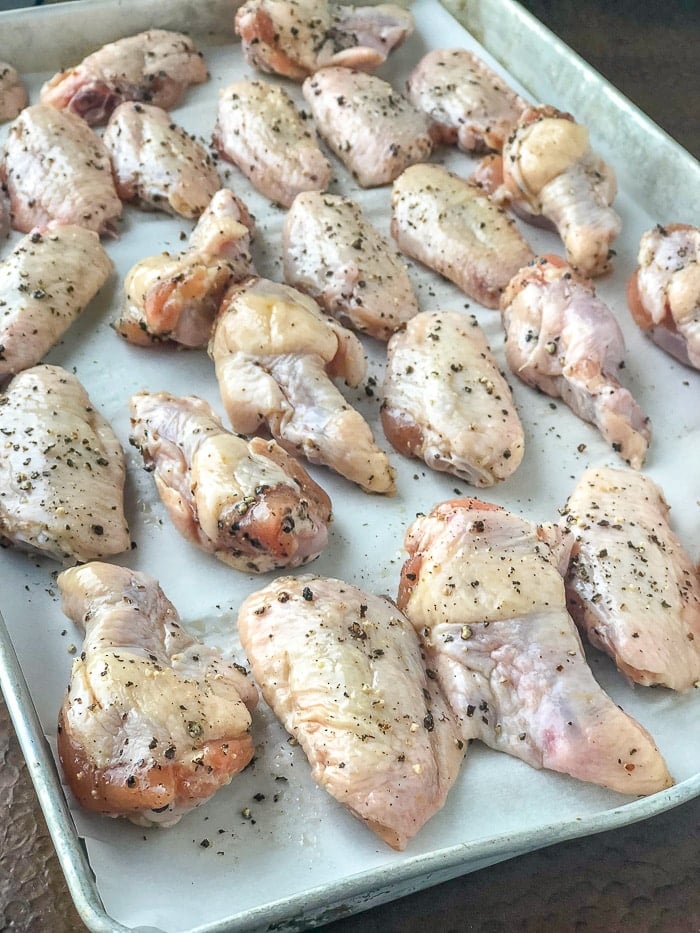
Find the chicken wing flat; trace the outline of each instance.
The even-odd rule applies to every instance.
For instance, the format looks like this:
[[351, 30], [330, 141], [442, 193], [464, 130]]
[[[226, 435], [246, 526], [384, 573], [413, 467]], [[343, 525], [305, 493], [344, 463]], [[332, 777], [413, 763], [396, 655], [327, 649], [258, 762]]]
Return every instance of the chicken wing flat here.
[[418, 312], [418, 305], [406, 266], [386, 239], [365, 217], [360, 206], [349, 198], [310, 191], [297, 196], [287, 214], [283, 232], [283, 252], [284, 274], [287, 283], [314, 297], [326, 311], [344, 324], [383, 340], [388, 340], [392, 333]]
[[78, 226], [69, 225], [42, 230], [38, 229], [24, 237], [0, 266], [0, 384], [6, 378], [38, 363], [55, 344], [105, 283], [113, 268], [111, 261], [101, 244], [97, 233]]
[[389, 340], [381, 416], [386, 436], [399, 452], [422, 459], [433, 469], [454, 474], [477, 486], [485, 487], [506, 479], [520, 464], [524, 451], [524, 433], [508, 386], [493, 357], [483, 332], [475, 319], [459, 312], [435, 312], [420, 313]]
[[94, 562], [62, 572], [58, 579], [64, 613], [86, 633], [81, 654], [73, 663], [69, 688], [59, 715], [57, 752], [70, 788], [82, 807], [114, 817], [123, 816], [140, 825], [172, 826], [187, 812], [210, 798], [248, 764], [255, 752], [250, 734], [251, 714], [258, 700], [257, 690], [241, 670], [215, 649], [196, 641], [182, 628], [175, 608], [152, 577], [111, 564]]
[[77, 66], [58, 73], [43, 85], [40, 94], [41, 103], [75, 113], [91, 125], [105, 124], [115, 108], [124, 101], [140, 101], [168, 109], [176, 105], [189, 85], [204, 82], [207, 78], [207, 67], [201, 55], [187, 35], [164, 30], [154, 29], [110, 43], [88, 56]]
[[357, 7], [347, 4], [331, 4], [324, 0], [248, 0], [236, 11], [235, 28], [241, 40], [245, 57], [249, 64], [263, 71], [279, 74], [298, 81], [322, 68], [337, 65], [371, 71], [383, 63], [391, 51], [403, 43], [413, 32], [415, 24], [412, 14], [398, 5], [391, 4]]
[[650, 478], [636, 472], [593, 467], [582, 475], [567, 503], [562, 523], [575, 539], [567, 575], [567, 597], [572, 616], [593, 645], [608, 653], [622, 672], [636, 684], [665, 686], [684, 692], [700, 682], [700, 581], [692, 562], [668, 523], [668, 506], [659, 487]]
[[637, 470], [642, 466], [651, 437], [649, 422], [629, 391], [620, 384], [616, 376], [624, 361], [625, 349], [623, 334], [612, 312], [596, 295], [591, 282], [578, 276], [570, 266], [557, 256], [541, 257], [515, 275], [501, 299], [504, 329], [506, 333], [506, 359], [512, 371], [526, 383], [553, 397], [560, 397], [580, 417], [596, 426], [604, 438], [623, 459]]
[[432, 151], [428, 119], [386, 81], [360, 71], [341, 67], [328, 67], [307, 78], [302, 86], [304, 97], [309, 105], [320, 134], [329, 147], [365, 189], [390, 183], [408, 166], [428, 159]]
[[101, 233], [115, 233], [115, 223], [122, 213], [122, 203], [114, 186], [108, 153], [102, 141], [79, 116], [40, 104], [26, 107], [10, 125], [5, 145], [5, 165], [0, 156], [0, 182], [5, 184], [9, 195], [12, 227], [26, 234], [36, 227], [43, 227], [54, 221], [61, 224], [74, 224]]
[[281, 87], [261, 81], [238, 81], [223, 89], [220, 94], [213, 143], [220, 154], [235, 165], [251, 182], [255, 188], [271, 200], [288, 207], [300, 191], [325, 190], [331, 181], [331, 166], [319, 147], [313, 125], [297, 109], [288, 93]]
[[468, 152], [486, 149], [501, 150], [508, 135], [527, 105], [502, 79], [475, 54], [464, 48], [433, 49], [421, 59], [409, 76], [407, 83], [407, 96], [415, 107], [428, 115], [431, 121], [431, 132], [435, 141], [457, 146]]
[[131, 546], [123, 505], [125, 466], [122, 448], [110, 425], [99, 413], [76, 377], [58, 366], [41, 365], [26, 370], [14, 377], [0, 398], [0, 432], [6, 440], [0, 452], [0, 537], [4, 542], [45, 553], [59, 561], [85, 561], [121, 553]]
[[682, 362], [700, 369], [700, 229], [686, 224], [673, 224], [665, 226], [659, 225], [643, 234], [640, 241], [638, 267], [629, 279], [627, 291], [628, 304], [634, 320], [660, 346]]
[[8, 63], [0, 61], [0, 123], [14, 119], [28, 103], [28, 97], [26, 89], [16, 69]]
[[220, 189], [214, 196], [191, 233], [188, 251], [173, 257], [167, 252], [139, 261], [127, 274], [124, 284], [124, 295], [120, 316], [115, 325], [116, 331], [132, 343], [146, 347], [165, 340], [189, 348], [206, 347], [218, 308], [229, 285], [254, 273], [250, 244], [254, 224], [245, 206], [229, 189]]
[[498, 751], [504, 751], [537, 768], [547, 768], [630, 795], [651, 794], [674, 783], [663, 759], [647, 730], [620, 709], [599, 686], [586, 661], [576, 628], [566, 609], [564, 583], [542, 529], [496, 506], [470, 498], [440, 503], [428, 516], [419, 516], [408, 529], [405, 541], [409, 556], [402, 570], [398, 604], [424, 639], [428, 666], [436, 671], [437, 678], [461, 724], [463, 739], [477, 738]]
[[407, 620], [388, 599], [370, 595], [340, 580], [309, 575], [279, 578], [242, 604], [238, 618], [240, 638], [264, 697], [286, 729], [299, 742], [311, 765], [313, 779], [393, 848], [402, 849], [436, 811], [442, 807], [459, 770], [465, 747], [455, 726], [455, 719], [439, 689], [426, 673], [417, 636]]
[[327, 543], [331, 509], [330, 499], [301, 466], [273, 440], [247, 439], [227, 431], [205, 400], [190, 396], [179, 398], [166, 393], [139, 393], [130, 398], [132, 442], [141, 452], [147, 470], [152, 471], [158, 491], [177, 530], [188, 540], [235, 568], [256, 573], [287, 567], [296, 567], [317, 557]]
[[477, 187], [447, 171], [444, 167], [430, 164], [410, 166], [394, 183], [392, 195], [392, 233], [402, 252], [426, 265], [452, 281], [469, 296], [488, 308], [498, 308], [501, 294], [513, 275], [535, 256], [510, 217]]

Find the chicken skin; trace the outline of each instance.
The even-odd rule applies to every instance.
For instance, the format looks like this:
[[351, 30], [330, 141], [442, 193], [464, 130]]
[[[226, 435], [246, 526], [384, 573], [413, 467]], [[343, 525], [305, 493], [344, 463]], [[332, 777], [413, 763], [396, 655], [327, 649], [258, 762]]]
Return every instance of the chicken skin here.
[[673, 785], [665, 763], [648, 732], [620, 709], [600, 687], [587, 664], [577, 630], [566, 609], [564, 583], [542, 529], [497, 506], [469, 498], [440, 503], [429, 515], [418, 517], [409, 528], [405, 542], [409, 556], [402, 570], [398, 604], [424, 639], [428, 665], [434, 672], [460, 722], [463, 740], [478, 739], [537, 768], [547, 768], [630, 795], [650, 794]]
[[443, 166], [423, 164], [410, 167], [395, 181], [392, 194], [392, 233], [402, 251], [452, 281], [469, 296], [488, 308], [498, 308], [501, 294], [513, 275], [535, 255], [518, 231], [513, 220], [477, 187], [450, 173]]
[[327, 543], [331, 509], [330, 499], [301, 466], [274, 441], [255, 438], [249, 441], [224, 429], [218, 417], [204, 400], [194, 397], [177, 398], [167, 393], [139, 393], [130, 398], [132, 442], [141, 452], [146, 469], [153, 472], [157, 490], [177, 530], [188, 540], [235, 569], [258, 573], [285, 567], [296, 567], [317, 557]]
[[432, 149], [428, 119], [388, 83], [373, 75], [343, 67], [328, 67], [306, 79], [302, 87], [303, 94], [311, 110], [321, 137], [364, 189], [389, 184], [408, 166], [429, 159]]
[[82, 807], [114, 817], [122, 816], [139, 825], [173, 826], [187, 812], [209, 799], [251, 761], [255, 749], [250, 735], [251, 713], [258, 701], [257, 690], [238, 666], [225, 659], [218, 650], [196, 641], [182, 628], [175, 608], [152, 577], [111, 564], [94, 562], [62, 572], [58, 579], [64, 613], [84, 631], [83, 651], [73, 664], [68, 691], [59, 714], [58, 755], [69, 786]]
[[241, 40], [245, 57], [249, 64], [263, 71], [280, 75], [298, 81], [322, 68], [338, 65], [370, 72], [382, 64], [391, 51], [400, 45], [412, 34], [415, 24], [410, 12], [394, 4], [358, 7], [344, 4], [331, 4], [324, 0], [246, 0], [236, 12], [235, 29]]
[[9, 376], [37, 364], [56, 343], [106, 282], [113, 268], [112, 263], [95, 232], [76, 226], [56, 226], [47, 230], [37, 229], [23, 238], [8, 257], [0, 265], [0, 384]]
[[418, 639], [410, 624], [388, 599], [370, 595], [340, 580], [309, 575], [280, 578], [245, 600], [238, 615], [239, 634], [261, 692], [287, 731], [299, 742], [311, 765], [313, 779], [393, 848], [401, 850], [442, 805], [458, 773], [465, 749], [446, 701], [424, 667]]
[[208, 76], [205, 62], [189, 38], [183, 34], [158, 29], [154, 29], [110, 43], [88, 56], [77, 66], [57, 74], [43, 85], [40, 94], [41, 103], [74, 113], [91, 125], [104, 125], [118, 105], [126, 101], [137, 101], [168, 109], [177, 105], [188, 86], [204, 82]]
[[477, 486], [485, 487], [506, 479], [520, 465], [524, 450], [524, 434], [509, 388], [492, 355], [484, 334], [476, 320], [460, 312], [435, 312], [420, 313], [389, 340], [381, 416], [386, 436], [399, 452], [422, 459], [433, 469], [451, 473]]
[[295, 289], [256, 277], [231, 288], [222, 305], [209, 346], [209, 353], [214, 361], [223, 403], [234, 430], [250, 436], [266, 428], [288, 452], [327, 466], [368, 492], [394, 494], [394, 473], [384, 452], [377, 446], [368, 423], [346, 400], [331, 380], [342, 377], [349, 386], [358, 386], [367, 371], [362, 346], [356, 336], [322, 313], [315, 301]]
[[405, 265], [387, 241], [365, 217], [359, 205], [350, 199], [336, 195], [309, 192], [297, 196], [287, 214], [283, 232], [283, 259], [285, 280], [292, 286], [312, 296], [326, 311], [345, 325], [384, 341], [418, 312], [417, 300]]
[[229, 285], [255, 273], [249, 246], [255, 225], [245, 206], [229, 189], [220, 189], [214, 196], [192, 232], [187, 251], [175, 256], [166, 252], [140, 261], [127, 274], [124, 284], [124, 295], [120, 316], [115, 325], [117, 332], [131, 343], [146, 347], [165, 340], [187, 348], [206, 347], [218, 308]]
[[506, 334], [506, 359], [512, 371], [526, 383], [553, 397], [560, 397], [582, 419], [592, 423], [623, 460], [636, 469], [642, 467], [651, 437], [649, 422], [629, 391], [620, 384], [616, 376], [624, 361], [625, 349], [623, 334], [612, 312], [596, 295], [592, 282], [582, 278], [558, 256], [545, 256], [521, 270], [511, 281], [501, 300], [503, 322]]
[[662, 348], [687, 365], [700, 369], [700, 229], [686, 224], [674, 224], [666, 226], [657, 226], [641, 236], [638, 258], [638, 267], [629, 279], [627, 293], [629, 309], [636, 323]]
[[122, 448], [110, 425], [99, 413], [76, 377], [58, 366], [42, 365], [26, 370], [14, 377], [0, 398], [0, 432], [6, 440], [0, 452], [0, 538], [4, 543], [44, 553], [56, 560], [67, 562], [84, 561], [118, 554], [130, 548], [130, 536], [124, 514], [125, 463]]
[[291, 98], [283, 88], [261, 81], [240, 81], [227, 86], [220, 94], [213, 143], [220, 155], [233, 163], [249, 179], [256, 189], [271, 200], [289, 208], [298, 192], [327, 189], [331, 179], [331, 166], [319, 147], [313, 126], [296, 108]]
[[608, 653], [630, 681], [645, 685], [661, 685], [684, 692], [700, 682], [700, 581], [692, 562], [668, 523], [668, 506], [659, 487], [649, 478], [636, 472], [592, 467], [581, 477], [567, 503], [562, 524], [573, 535], [574, 543], [566, 580], [568, 605], [572, 616], [593, 645]]
[[6, 62], [0, 61], [0, 123], [14, 119], [28, 103], [28, 97], [26, 89], [18, 73], [14, 67]]
[[507, 136], [527, 105], [502, 79], [477, 56], [465, 48], [434, 49], [423, 57], [411, 73], [407, 82], [407, 96], [416, 108], [427, 114], [431, 121], [431, 132], [435, 141], [459, 147], [468, 152], [486, 149], [501, 150]]
[[16, 230], [27, 233], [36, 227], [44, 227], [52, 222], [78, 225], [102, 234], [114, 234], [117, 220], [122, 212], [122, 204], [113, 182], [108, 153], [102, 141], [79, 116], [40, 104], [25, 108], [10, 125], [5, 143], [5, 167], [0, 156], [0, 184], [5, 184], [9, 196], [12, 226]]

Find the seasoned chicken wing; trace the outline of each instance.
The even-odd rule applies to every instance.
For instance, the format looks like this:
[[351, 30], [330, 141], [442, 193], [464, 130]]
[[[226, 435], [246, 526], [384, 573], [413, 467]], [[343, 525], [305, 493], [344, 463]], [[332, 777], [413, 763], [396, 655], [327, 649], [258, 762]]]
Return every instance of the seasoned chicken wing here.
[[418, 305], [408, 272], [400, 257], [379, 232], [365, 217], [359, 205], [351, 199], [335, 195], [308, 192], [297, 196], [287, 214], [283, 232], [283, 258], [285, 281], [315, 298], [327, 312], [345, 324], [382, 340], [388, 340], [392, 333], [418, 312]]
[[351, 386], [359, 385], [367, 369], [359, 338], [323, 313], [313, 299], [289, 287], [259, 277], [231, 287], [215, 325], [208, 352], [215, 362], [217, 378], [225, 408], [234, 430], [251, 435], [266, 427], [284, 448], [315, 463], [325, 464], [369, 492], [394, 494], [394, 473], [384, 452], [377, 446], [368, 423], [346, 400], [331, 380], [340, 376]]
[[143, 393], [130, 397], [132, 443], [141, 451], [146, 469], [153, 472], [156, 486], [176, 528], [184, 537], [232, 567], [250, 572], [263, 572], [284, 567], [296, 567], [317, 557], [326, 545], [331, 514], [331, 501], [301, 465], [273, 440], [247, 439], [227, 431], [206, 401], [192, 396], [179, 398], [166, 393]]
[[12, 227], [27, 234], [35, 227], [47, 226], [51, 222], [79, 225], [102, 234], [115, 232], [115, 223], [122, 213], [122, 205], [113, 182], [108, 153], [102, 141], [79, 116], [40, 104], [25, 108], [10, 126], [5, 144], [5, 165], [0, 155], [0, 184], [5, 183], [10, 201]]
[[412, 34], [415, 24], [410, 12], [394, 4], [355, 7], [348, 4], [331, 4], [326, 0], [246, 0], [236, 12], [235, 29], [241, 40], [246, 60], [252, 65], [264, 71], [278, 74], [299, 81], [321, 68], [336, 65], [370, 71], [382, 64], [392, 50], [400, 45]]
[[7, 377], [38, 363], [55, 344], [105, 283], [112, 270], [112, 263], [95, 232], [74, 225], [58, 226], [47, 229], [37, 229], [23, 238], [8, 257], [0, 265], [0, 384]]
[[26, 89], [16, 69], [8, 63], [0, 61], [0, 123], [14, 119], [28, 103], [28, 97]]
[[438, 165], [424, 164], [410, 167], [395, 181], [392, 194], [392, 233], [404, 253], [418, 260], [452, 281], [468, 295], [488, 308], [497, 308], [501, 294], [513, 275], [525, 264], [534, 258], [534, 254], [519, 232], [513, 220], [477, 187], [459, 178]]
[[477, 486], [490, 486], [509, 477], [521, 463], [524, 450], [524, 434], [509, 388], [492, 355], [484, 334], [475, 318], [456, 312], [435, 311], [418, 314], [389, 341], [381, 417], [386, 436], [399, 452], [422, 459], [433, 469], [454, 474]]
[[700, 581], [692, 562], [668, 523], [668, 506], [659, 487], [650, 478], [636, 472], [592, 467], [581, 477], [567, 503], [562, 524], [573, 535], [574, 543], [566, 580], [568, 604], [572, 615], [591, 643], [609, 654], [623, 673], [634, 682], [645, 685], [661, 684], [676, 690], [688, 690], [700, 681]]
[[586, 661], [576, 628], [566, 609], [564, 584], [543, 529], [493, 505], [470, 498], [441, 503], [428, 516], [419, 516], [406, 533], [406, 547], [410, 555], [403, 568], [398, 603], [423, 638], [428, 661], [459, 719], [464, 740], [479, 738], [489, 746], [519, 758], [534, 767], [557, 771], [631, 795], [651, 794], [674, 783], [649, 733], [616, 705], [597, 683]]
[[175, 257], [166, 252], [141, 260], [128, 273], [124, 283], [124, 295], [120, 316], [115, 325], [116, 330], [131, 343], [147, 347], [157, 342], [168, 341], [187, 347], [205, 347], [209, 339], [213, 322], [228, 285], [255, 273], [249, 244], [253, 233], [253, 221], [244, 204], [229, 189], [220, 189], [214, 196], [191, 233], [188, 250]]
[[426, 673], [417, 636], [408, 622], [391, 601], [364, 592], [340, 580], [306, 575], [280, 578], [245, 600], [237, 617], [240, 636], [262, 694], [289, 733], [298, 741], [311, 764], [313, 779], [392, 847], [401, 850], [442, 805], [457, 775], [465, 751], [453, 717], [437, 685]]
[[59, 561], [84, 561], [118, 554], [130, 548], [130, 538], [124, 512], [125, 463], [122, 448], [110, 425], [99, 413], [76, 377], [59, 366], [39, 365], [16, 375], [0, 398], [0, 430], [5, 442], [0, 449], [0, 540], [23, 548], [42, 552]]
[[387, 82], [373, 75], [343, 67], [328, 67], [306, 79], [302, 87], [303, 94], [310, 107], [320, 134], [330, 148], [365, 189], [390, 183], [408, 166], [428, 159], [432, 150], [428, 119]]
[[596, 296], [592, 283], [580, 277], [558, 256], [545, 256], [521, 270], [512, 280], [501, 299], [504, 326], [506, 334], [506, 359], [512, 371], [528, 384], [551, 396], [562, 398], [579, 417], [595, 425], [609, 444], [636, 470], [642, 466], [651, 437], [649, 422], [630, 392], [619, 383], [616, 375], [624, 362], [625, 348], [623, 335], [612, 311]]
[[311, 190], [325, 190], [331, 181], [331, 166], [319, 147], [313, 125], [296, 108], [291, 98], [283, 88], [263, 81], [238, 81], [220, 91], [216, 125], [213, 137], [214, 146], [223, 157], [234, 163], [259, 191], [271, 200], [288, 207], [299, 192]]
[[204, 82], [207, 78], [206, 64], [189, 37], [184, 34], [157, 29], [153, 29], [109, 43], [87, 57], [77, 66], [58, 73], [43, 85], [40, 94], [40, 102], [57, 108], [68, 110], [80, 116], [91, 125], [105, 124], [117, 105], [125, 101], [140, 101], [168, 109], [176, 105], [189, 85]]
[[225, 659], [219, 650], [196, 641], [182, 627], [176, 610], [153, 577], [111, 564], [94, 562], [62, 572], [58, 579], [64, 613], [85, 632], [82, 651], [73, 664], [68, 691], [58, 718], [58, 755], [69, 786], [82, 807], [114, 817], [123, 816], [140, 825], [172, 826], [187, 812], [209, 799], [249, 763], [255, 752], [250, 734], [251, 714], [258, 701], [257, 690], [239, 666]]
[[700, 229], [686, 224], [674, 224], [665, 226], [658, 225], [641, 236], [638, 258], [638, 267], [629, 279], [627, 291], [628, 304], [634, 320], [661, 347], [683, 362], [700, 370]]
[[409, 76], [407, 83], [407, 95], [414, 106], [428, 115], [431, 121], [431, 132], [435, 141], [457, 146], [469, 152], [486, 148], [500, 151], [511, 129], [527, 106], [526, 102], [509, 87], [506, 82], [473, 53], [461, 47], [431, 50], [419, 62]]

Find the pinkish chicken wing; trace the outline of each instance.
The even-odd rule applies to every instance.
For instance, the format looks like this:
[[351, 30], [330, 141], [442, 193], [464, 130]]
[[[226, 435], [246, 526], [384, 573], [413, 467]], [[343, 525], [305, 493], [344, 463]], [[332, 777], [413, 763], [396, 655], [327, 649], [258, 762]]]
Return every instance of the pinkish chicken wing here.
[[69, 687], [59, 715], [58, 755], [69, 786], [82, 807], [114, 817], [123, 816], [142, 826], [175, 824], [186, 813], [207, 800], [248, 764], [255, 753], [250, 733], [251, 713], [258, 700], [257, 690], [237, 665], [225, 659], [219, 650], [195, 641], [181, 626], [177, 611], [151, 576], [107, 563], [94, 562], [63, 572], [58, 579], [64, 613], [85, 632], [82, 653], [73, 663]]
[[405, 539], [409, 557], [403, 567], [398, 603], [424, 640], [428, 666], [436, 671], [437, 678], [459, 720], [464, 740], [476, 738], [537, 768], [551, 769], [631, 795], [649, 794], [671, 786], [673, 780], [649, 733], [616, 705], [597, 683], [586, 661], [577, 630], [566, 608], [564, 582], [542, 529], [494, 505], [470, 498], [438, 504], [429, 515], [416, 518]]
[[26, 89], [16, 69], [8, 63], [0, 61], [0, 123], [14, 119], [28, 103], [28, 97]]

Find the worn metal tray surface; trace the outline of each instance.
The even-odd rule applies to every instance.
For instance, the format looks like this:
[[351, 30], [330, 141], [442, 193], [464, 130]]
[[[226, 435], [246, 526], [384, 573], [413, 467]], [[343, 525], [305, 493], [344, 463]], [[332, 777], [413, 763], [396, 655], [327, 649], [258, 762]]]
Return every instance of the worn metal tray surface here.
[[[56, 720], [79, 635], [61, 613], [55, 585], [56, 563], [7, 549], [0, 554], [0, 599], [7, 630], [0, 626], [0, 674], [2, 686], [73, 895], [86, 924], [93, 930], [211, 931], [265, 929], [303, 929], [547, 844], [641, 820], [700, 793], [700, 721], [696, 691], [680, 696], [664, 690], [631, 689], [602, 655], [590, 653], [593, 670], [614, 699], [652, 731], [678, 782], [670, 791], [637, 801], [553, 773], [541, 772], [475, 744], [446, 805], [401, 854], [388, 849], [312, 782], [305, 759], [263, 705], [255, 720], [256, 762], [211, 801], [170, 830], [147, 829], [81, 812], [61, 786], [52, 755]], [[484, 0], [456, 11], [529, 96], [569, 109], [590, 124], [594, 145], [617, 167], [621, 190], [617, 203], [624, 222], [613, 275], [599, 282], [598, 291], [618, 315], [629, 343], [625, 381], [651, 416], [655, 433], [646, 471], [665, 488], [676, 530], [696, 560], [700, 557], [700, 478], [693, 467], [700, 441], [699, 374], [672, 361], [637, 332], [626, 311], [623, 285], [634, 264], [640, 234], [656, 222], [697, 221], [700, 174], [694, 161], [511, 0]], [[243, 597], [267, 581], [228, 569], [184, 542], [170, 525], [151, 481], [128, 443], [128, 394], [142, 388], [200, 394], [221, 410], [213, 369], [205, 353], [130, 347], [111, 330], [123, 275], [136, 260], [163, 250], [177, 251], [188, 223], [127, 208], [119, 239], [106, 243], [119, 271], [48, 359], [74, 370], [124, 442], [129, 466], [127, 508], [136, 549], [122, 560], [157, 577], [191, 630], [242, 659], [235, 632], [235, 613]], [[239, 75], [250, 74], [232, 37], [233, 3], [79, 0], [73, 4], [0, 15], [0, 56], [22, 69], [35, 101], [41, 81], [103, 42], [154, 25], [187, 29], [199, 40], [212, 74], [209, 83], [191, 90], [172, 116], [196, 135], [210, 139], [218, 91]], [[416, 513], [469, 488], [464, 483], [394, 455], [399, 491], [393, 500], [368, 497], [323, 470], [313, 471], [334, 499], [335, 519], [330, 547], [311, 569], [344, 578], [375, 592], [396, 594], [404, 530]], [[533, 520], [552, 520], [587, 465], [617, 462], [597, 434], [563, 406], [512, 382], [526, 431], [527, 453], [519, 471], [487, 497]], [[418, 58], [430, 47], [463, 45], [480, 51], [477, 41], [434, 1], [416, 2], [417, 32], [381, 72], [399, 87]], [[260, 273], [279, 278], [282, 211], [257, 195], [235, 170], [221, 165], [222, 180], [247, 200], [259, 223], [255, 257]], [[468, 308], [477, 315], [498, 357], [503, 343], [498, 314], [479, 307], [427, 270], [410, 266], [422, 309]], [[356, 196], [379, 227], [388, 232], [389, 188], [361, 192], [338, 165], [332, 188]], [[380, 436], [377, 394], [350, 393]], [[522, 227], [537, 251], [561, 251], [554, 235]], [[383, 347], [366, 340], [371, 376], [381, 384]], [[441, 150], [434, 157], [465, 174], [472, 168], [468, 156]]]

